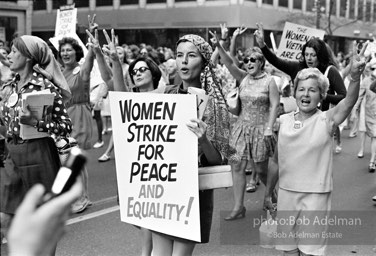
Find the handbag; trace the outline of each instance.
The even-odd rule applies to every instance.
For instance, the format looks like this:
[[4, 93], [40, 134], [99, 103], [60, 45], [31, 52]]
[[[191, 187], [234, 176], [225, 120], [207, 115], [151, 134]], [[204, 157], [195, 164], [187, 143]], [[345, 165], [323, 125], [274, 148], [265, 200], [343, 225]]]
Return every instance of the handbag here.
[[217, 166], [200, 167], [198, 168], [199, 176], [199, 190], [204, 190], [220, 188], [225, 188], [232, 187], [233, 185], [232, 175], [231, 170], [231, 166], [229, 165], [215, 165]]
[[238, 116], [240, 112], [241, 106], [241, 102], [239, 96], [239, 87], [234, 87], [236, 88], [231, 89], [227, 95], [226, 97], [227, 107], [229, 112], [234, 115]]

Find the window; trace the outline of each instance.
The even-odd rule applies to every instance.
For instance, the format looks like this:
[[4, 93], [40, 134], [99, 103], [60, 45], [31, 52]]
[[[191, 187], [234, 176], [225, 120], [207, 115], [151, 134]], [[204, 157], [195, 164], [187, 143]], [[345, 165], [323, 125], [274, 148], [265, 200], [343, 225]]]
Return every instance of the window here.
[[121, 0], [121, 5], [132, 5], [137, 4], [138, 5], [139, 4], [139, 0]]
[[85, 0], [74, 0], [75, 6], [76, 7], [89, 7], [89, 1]]
[[279, 1], [278, 5], [282, 7], [288, 7], [288, 0], [279, 0]]
[[369, 1], [366, 2], [365, 17], [365, 21], [367, 22], [371, 21], [371, 14], [372, 16], [371, 9], [371, 4], [373, 4]]
[[54, 0], [52, 1], [53, 7], [52, 5], [53, 9], [59, 9], [61, 5], [62, 6], [67, 5], [67, 0]]
[[306, 11], [311, 12], [313, 12], [315, 7], [316, 7], [315, 0], [310, 0], [312, 1], [307, 1], [306, 4]]
[[354, 14], [355, 6], [355, 1], [349, 1], [349, 17], [350, 19], [354, 19], [355, 17], [355, 12]]
[[340, 0], [340, 15], [341, 17], [345, 17], [346, 16], [347, 6], [347, 0]]
[[113, 4], [113, 0], [96, 0], [96, 6], [112, 6]]
[[300, 0], [294, 0], [293, 4], [293, 8], [296, 9], [297, 9], [301, 10], [302, 8], [302, 1]]
[[167, 0], [147, 0], [148, 5], [150, 3], [166, 3]]
[[364, 16], [363, 9], [363, 1], [365, 0], [359, 0], [358, 5], [358, 20], [362, 20]]
[[175, 0], [175, 2], [195, 2], [198, 0]]
[[262, 1], [264, 5], [265, 4], [273, 5], [273, 0], [264, 0]]
[[46, 10], [46, 1], [44, 0], [33, 0], [33, 10]]

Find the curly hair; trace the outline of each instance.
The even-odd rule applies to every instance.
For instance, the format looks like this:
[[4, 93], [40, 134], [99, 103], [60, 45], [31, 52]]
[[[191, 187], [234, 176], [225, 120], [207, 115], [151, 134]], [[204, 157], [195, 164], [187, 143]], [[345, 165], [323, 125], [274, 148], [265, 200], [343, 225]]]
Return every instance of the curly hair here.
[[261, 68], [261, 70], [264, 70], [265, 66], [265, 62], [266, 62], [265, 58], [260, 48], [258, 47], [252, 47], [248, 49], [247, 49], [244, 55], [245, 58], [245, 56], [250, 57], [252, 55], [256, 56], [257, 59], [262, 63]]
[[293, 96], [296, 97], [296, 93], [298, 85], [300, 81], [309, 79], [310, 78], [315, 79], [317, 82], [320, 92], [321, 99], [325, 99], [328, 89], [329, 85], [329, 81], [327, 77], [321, 73], [319, 69], [317, 68], [306, 68], [298, 72], [294, 81], [294, 92]]
[[83, 50], [76, 39], [69, 37], [65, 37], [60, 40], [59, 41], [59, 56], [61, 59], [61, 50], [62, 46], [67, 45], [65, 44], [70, 44], [75, 51], [76, 53], [76, 61], [79, 62], [84, 56]]
[[[152, 59], [145, 57], [139, 57], [130, 64], [128, 70], [129, 74], [131, 74], [137, 62], [142, 61], [146, 63], [152, 75], [153, 85], [154, 89], [157, 89], [162, 74], [158, 66]], [[134, 79], [132, 75], [130, 75], [131, 80], [134, 85]]]

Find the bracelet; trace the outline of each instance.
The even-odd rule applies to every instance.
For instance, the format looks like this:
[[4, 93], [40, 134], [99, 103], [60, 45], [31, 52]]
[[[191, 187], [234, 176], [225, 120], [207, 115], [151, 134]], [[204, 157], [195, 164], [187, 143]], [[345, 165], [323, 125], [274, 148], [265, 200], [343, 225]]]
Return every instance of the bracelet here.
[[356, 82], [360, 81], [360, 76], [358, 79], [354, 79], [351, 74], [348, 78], [351, 82]]

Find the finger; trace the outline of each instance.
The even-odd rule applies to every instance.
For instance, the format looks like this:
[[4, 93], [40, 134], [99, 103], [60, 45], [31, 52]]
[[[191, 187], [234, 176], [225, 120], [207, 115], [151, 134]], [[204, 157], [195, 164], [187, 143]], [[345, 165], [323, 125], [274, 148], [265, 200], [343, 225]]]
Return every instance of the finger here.
[[98, 31], [96, 28], [94, 34], [95, 32], [95, 39], [99, 44], [98, 37]]
[[241, 31], [241, 33], [244, 33], [247, 29], [248, 28], [243, 28]]
[[213, 33], [213, 32], [209, 30], [209, 32], [213, 38], [216, 38], [216, 32]]
[[18, 208], [16, 212], [16, 214], [20, 212], [23, 213], [29, 213], [34, 211], [38, 206], [42, 200], [45, 189], [42, 184], [36, 184], [28, 191], [24, 199], [21, 204]]
[[365, 51], [369, 43], [368, 41], [365, 43], [364, 43], [362, 48], [359, 54], [362, 56], [364, 56]]
[[92, 20], [91, 23], [94, 24], [95, 22], [96, 14], [93, 14]]
[[104, 29], [103, 28], [103, 33], [105, 37], [108, 44], [112, 43], [111, 42], [111, 40], [106, 30]]
[[352, 49], [353, 47], [352, 51], [352, 55], [355, 56], [357, 55], [357, 50], [358, 52], [357, 45], [357, 44], [355, 40], [354, 39], [353, 44]]
[[92, 34], [91, 34], [89, 30], [85, 29], [87, 30], [85, 30], [87, 35], [88, 35], [91, 40], [95, 39]]
[[114, 29], [111, 29], [111, 41], [115, 47], [115, 34]]
[[91, 22], [90, 15], [88, 15], [88, 23], [90, 26]]

